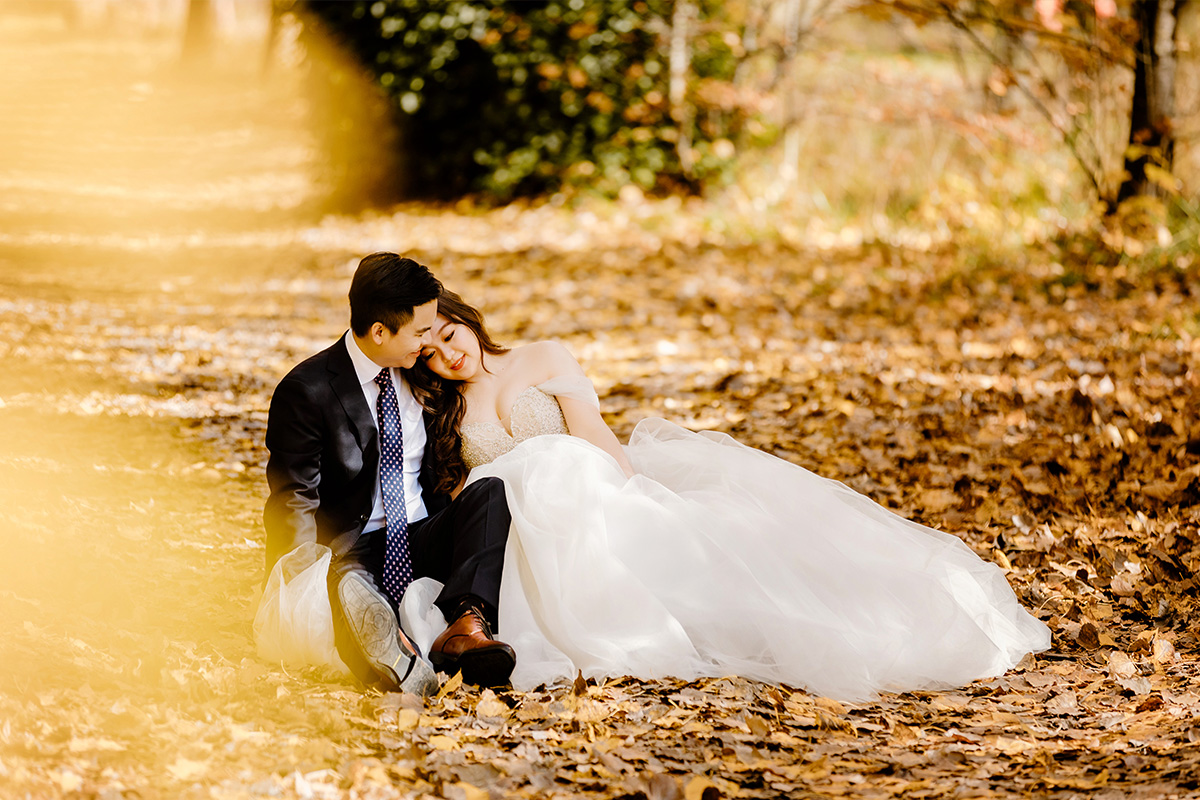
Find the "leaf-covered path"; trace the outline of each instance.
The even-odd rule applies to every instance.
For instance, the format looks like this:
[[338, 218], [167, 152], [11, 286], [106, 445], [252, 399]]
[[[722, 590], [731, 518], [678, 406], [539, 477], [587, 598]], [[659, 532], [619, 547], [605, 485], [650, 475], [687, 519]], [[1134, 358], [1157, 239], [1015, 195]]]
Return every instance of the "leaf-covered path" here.
[[[789, 245], [737, 235], [713, 221], [719, 211], [670, 202], [490, 211], [413, 208], [355, 218], [307, 218], [312, 156], [294, 86], [282, 78], [264, 84], [234, 70], [203, 86], [163, 73], [171, 43], [144, 43], [137, 59], [103, 41], [39, 37], [9, 26], [0, 31], [0, 98], [20, 119], [0, 132], [0, 357], [0, 541], [0, 797], [686, 797], [1189, 797], [1200, 791], [1195, 570], [1200, 555], [1200, 312], [1195, 268], [1150, 273], [1086, 265], [1086, 254], [1047, 247], [992, 255]], [[717, 430], [848, 484], [907, 516], [960, 535], [982, 556], [1004, 565], [1019, 596], [1055, 630], [1055, 647], [1006, 676], [946, 692], [891, 695], [857, 706], [734, 678], [688, 684], [621, 679], [521, 693], [484, 693], [449, 682], [435, 700], [364, 693], [351, 685], [257, 661], [249, 634], [262, 557], [263, 429], [269, 392], [284, 370], [344, 330], [346, 281], [359, 255], [382, 248], [411, 252], [484, 310], [501, 341], [562, 338], [594, 377], [610, 422], [623, 438], [646, 415]], [[105, 80], [80, 85], [80, 68]]]

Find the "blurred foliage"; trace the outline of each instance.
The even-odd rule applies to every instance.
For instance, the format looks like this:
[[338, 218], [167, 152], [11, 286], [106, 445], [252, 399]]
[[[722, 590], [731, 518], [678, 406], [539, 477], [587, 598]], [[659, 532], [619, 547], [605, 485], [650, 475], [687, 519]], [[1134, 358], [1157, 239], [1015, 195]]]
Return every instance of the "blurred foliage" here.
[[552, 191], [566, 184], [610, 194], [631, 182], [648, 191], [696, 190], [725, 178], [735, 152], [731, 141], [746, 119], [730, 84], [738, 60], [724, 25], [711, 24], [724, 16], [723, 4], [713, 0], [699, 2], [688, 39], [690, 67], [685, 111], [671, 107], [668, 53], [674, 4], [663, 0], [606, 0], [489, 4], [456, 0], [435, 4], [414, 0], [358, 1], [300, 0], [295, 7], [312, 37], [315, 25], [355, 53], [387, 98], [399, 129], [401, 151], [406, 155], [406, 196], [444, 198], [479, 190], [503, 199]]

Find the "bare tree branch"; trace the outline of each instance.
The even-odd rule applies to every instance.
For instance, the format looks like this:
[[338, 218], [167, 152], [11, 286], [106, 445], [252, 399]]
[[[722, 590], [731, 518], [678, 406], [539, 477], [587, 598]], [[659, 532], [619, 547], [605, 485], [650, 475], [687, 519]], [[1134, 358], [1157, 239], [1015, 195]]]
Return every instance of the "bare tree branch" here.
[[[924, 6], [911, 6], [938, 18], [945, 19], [964, 34], [992, 63], [1004, 70], [1013, 78], [1013, 85], [1032, 103], [1034, 107], [1062, 137], [1074, 159], [1078, 163], [1098, 195], [1104, 194], [1100, 179], [1102, 167], [1098, 157], [1090, 161], [1082, 151], [1080, 145], [1081, 129], [1078, 124], [1072, 124], [1069, 128], [1061, 123], [1053, 112], [1039, 96], [1020, 80], [1011, 67], [1011, 63], [996, 52], [989, 43], [983, 40], [967, 21], [949, 2], [939, 0], [937, 5], [941, 9], [940, 13]], [[1058, 99], [1060, 95], [1043, 73], [1039, 83], [1049, 96]], [[888, 0], [887, 5], [899, 5], [906, 0]]]

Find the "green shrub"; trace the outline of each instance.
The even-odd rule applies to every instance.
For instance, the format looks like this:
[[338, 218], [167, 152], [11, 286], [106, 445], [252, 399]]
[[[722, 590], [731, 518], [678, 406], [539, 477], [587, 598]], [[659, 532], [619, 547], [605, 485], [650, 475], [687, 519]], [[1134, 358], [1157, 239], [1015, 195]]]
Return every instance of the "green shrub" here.
[[[687, 114], [673, 116], [669, 101], [669, 38], [673, 3], [663, 0], [569, 0], [513, 3], [407, 0], [353, 1], [305, 0], [296, 4], [307, 26], [320, 25], [361, 60], [388, 98], [399, 127], [398, 147], [404, 149], [406, 195], [445, 198], [478, 191], [503, 199], [546, 192], [570, 185], [610, 194], [631, 181], [649, 191], [700, 190], [706, 183], [721, 180], [733, 161], [733, 140], [744, 117], [729, 86], [737, 60], [720, 32], [721, 2], [710, 0], [698, 4], [699, 21], [689, 38], [690, 62]], [[684, 167], [677, 149], [682, 132], [691, 144], [692, 163]]]

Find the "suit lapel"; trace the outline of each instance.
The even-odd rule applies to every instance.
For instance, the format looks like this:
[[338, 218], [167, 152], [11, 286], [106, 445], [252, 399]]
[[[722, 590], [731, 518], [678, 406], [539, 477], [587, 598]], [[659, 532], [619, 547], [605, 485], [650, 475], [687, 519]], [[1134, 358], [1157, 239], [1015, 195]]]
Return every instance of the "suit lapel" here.
[[347, 417], [360, 448], [365, 451], [377, 439], [377, 432], [372, 412], [368, 406], [352, 362], [346, 348], [344, 337], [330, 349], [328, 365], [330, 385], [334, 393], [338, 398]]

